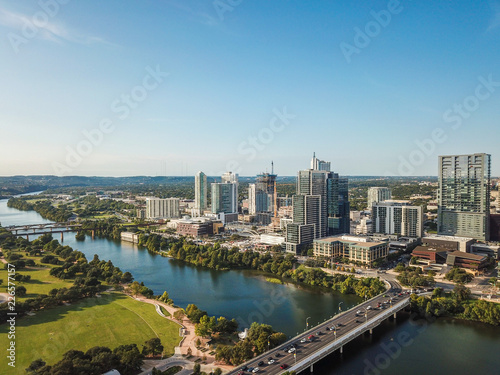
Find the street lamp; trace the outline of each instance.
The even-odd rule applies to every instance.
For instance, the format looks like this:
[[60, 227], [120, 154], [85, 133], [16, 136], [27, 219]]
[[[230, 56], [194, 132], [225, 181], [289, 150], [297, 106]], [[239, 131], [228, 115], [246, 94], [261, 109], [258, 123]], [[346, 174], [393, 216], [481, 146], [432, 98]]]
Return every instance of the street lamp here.
[[340, 302], [338, 306], [339, 306], [339, 314], [342, 310], [341, 309], [341, 304], [342, 306], [343, 302]]
[[366, 308], [362, 307], [361, 308], [365, 310], [365, 317], [367, 323], [367, 316], [368, 310]]
[[272, 335], [272, 334], [268, 336], [268, 352], [270, 349], [270, 338]]
[[308, 317], [306, 320], [306, 331], [308, 327], [308, 320], [312, 317]]

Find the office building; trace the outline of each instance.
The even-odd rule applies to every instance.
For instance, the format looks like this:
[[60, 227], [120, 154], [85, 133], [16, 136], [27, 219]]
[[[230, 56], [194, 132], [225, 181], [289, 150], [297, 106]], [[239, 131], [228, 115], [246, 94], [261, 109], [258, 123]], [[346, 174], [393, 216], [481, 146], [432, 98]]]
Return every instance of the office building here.
[[204, 173], [200, 171], [195, 176], [195, 200], [194, 211], [196, 216], [202, 216], [204, 211], [208, 208], [207, 199], [207, 177]]
[[323, 170], [315, 169], [303, 170], [298, 172], [296, 194], [292, 197], [293, 209], [293, 225], [287, 231], [287, 240], [285, 247], [288, 252], [300, 253], [305, 245], [310, 245], [314, 239], [320, 238], [330, 235], [350, 233], [348, 189], [348, 179], [341, 178], [335, 173], [329, 171], [331, 164], [318, 160], [314, 155], [311, 165], [315, 168], [323, 168]]
[[314, 256], [330, 258], [334, 258], [339, 257], [348, 259], [352, 262], [361, 262], [370, 265], [375, 261], [382, 258], [386, 258], [389, 252], [389, 245], [388, 241], [379, 241], [367, 236], [361, 236], [344, 235], [340, 236], [336, 236], [319, 239], [315, 239], [313, 247]]
[[368, 210], [371, 210], [373, 204], [389, 200], [392, 198], [392, 191], [390, 188], [384, 187], [370, 187], [368, 190]]
[[159, 199], [155, 198], [147, 198], [146, 201], [146, 218], [150, 220], [166, 219], [171, 218], [180, 218], [180, 199], [176, 198]]
[[373, 204], [372, 209], [372, 218], [373, 230], [375, 233], [390, 234], [396, 234], [408, 237], [423, 237], [423, 211], [421, 206], [412, 206], [408, 201], [402, 201], [388, 200], [383, 202]]
[[223, 213], [229, 214], [232, 213], [238, 213], [237, 190], [237, 183], [232, 183], [227, 182], [223, 183], [211, 183], [212, 195], [212, 213], [216, 214]]
[[331, 163], [329, 162], [323, 161], [316, 158], [315, 153], [313, 153], [313, 157], [311, 161], [311, 170], [327, 171], [328, 173], [331, 169]]
[[489, 240], [490, 210], [490, 192], [491, 156], [483, 153], [479, 154], [444, 156], [439, 156], [439, 179], [438, 202], [438, 234], [463, 237], [469, 237], [479, 240]]

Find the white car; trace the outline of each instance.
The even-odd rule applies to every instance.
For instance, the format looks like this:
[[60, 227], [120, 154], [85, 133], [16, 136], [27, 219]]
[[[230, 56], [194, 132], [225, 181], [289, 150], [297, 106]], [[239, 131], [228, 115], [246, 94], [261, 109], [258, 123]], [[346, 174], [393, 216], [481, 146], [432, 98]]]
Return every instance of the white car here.
[[368, 305], [367, 310], [371, 310], [372, 308], [373, 307], [369, 306]]
[[275, 361], [276, 360], [272, 359], [268, 361], [268, 365], [271, 365], [275, 363]]
[[301, 343], [305, 343], [307, 340], [308, 339], [304, 338], [300, 340]]
[[359, 309], [356, 313], [357, 315], [361, 315], [362, 313], [361, 309], [360, 311]]
[[258, 368], [259, 367], [255, 368], [251, 371], [254, 373], [257, 373], [261, 370]]
[[296, 350], [293, 346], [288, 352], [289, 354], [290, 352], [290, 354], [295, 352]]

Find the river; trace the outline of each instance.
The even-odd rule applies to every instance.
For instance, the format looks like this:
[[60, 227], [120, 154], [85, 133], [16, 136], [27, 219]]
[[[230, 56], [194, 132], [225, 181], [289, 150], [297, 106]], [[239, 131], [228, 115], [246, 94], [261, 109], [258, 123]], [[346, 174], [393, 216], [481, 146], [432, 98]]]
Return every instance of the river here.
[[[63, 243], [83, 252], [90, 261], [96, 253], [103, 260], [110, 260], [124, 271], [130, 271], [138, 281], [142, 281], [158, 295], [166, 290], [177, 305], [184, 307], [193, 302], [210, 315], [223, 316], [237, 319], [241, 326], [247, 326], [253, 321], [264, 322], [291, 336], [305, 329], [307, 317], [312, 325], [330, 317], [337, 310], [340, 302], [345, 309], [360, 300], [356, 297], [321, 292], [292, 285], [279, 285], [266, 282], [263, 275], [252, 271], [219, 271], [204, 269], [153, 254], [132, 244], [97, 238], [93, 241], [88, 236], [84, 242], [76, 241], [74, 234], [66, 233]], [[500, 345], [500, 328], [481, 324], [441, 319], [431, 323], [420, 321], [415, 322], [407, 314], [399, 314], [396, 322], [388, 321], [374, 331], [374, 335], [359, 338], [350, 343], [342, 356], [335, 354], [315, 366], [315, 373], [326, 374], [395, 374], [419, 374], [428, 373], [458, 375], [479, 374], [500, 374], [500, 361], [497, 356]], [[35, 212], [25, 212], [7, 208], [7, 200], [0, 200], [0, 222], [3, 226], [25, 224], [48, 223]]]

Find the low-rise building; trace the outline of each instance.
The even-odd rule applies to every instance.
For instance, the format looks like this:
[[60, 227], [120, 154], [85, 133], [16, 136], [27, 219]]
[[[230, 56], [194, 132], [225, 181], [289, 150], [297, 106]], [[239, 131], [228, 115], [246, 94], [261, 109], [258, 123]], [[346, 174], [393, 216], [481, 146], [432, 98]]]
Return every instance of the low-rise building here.
[[422, 245], [441, 250], [453, 251], [470, 252], [471, 245], [477, 241], [472, 238], [459, 237], [451, 236], [433, 235], [429, 235], [422, 238]]
[[210, 218], [200, 217], [202, 218], [186, 219], [177, 221], [177, 229], [176, 231], [179, 235], [197, 238], [202, 237], [206, 237], [210, 236], [214, 234], [214, 225], [216, 234], [221, 233], [221, 226], [223, 229], [223, 224], [219, 222], [215, 221]]
[[458, 267], [479, 271], [487, 268], [489, 264], [487, 256], [474, 254], [466, 253], [459, 251], [455, 251], [453, 252], [449, 252], [447, 256], [446, 265]]
[[436, 264], [444, 264], [446, 261], [448, 252], [444, 250], [438, 250], [433, 248], [422, 246], [418, 246], [412, 251], [412, 256], [422, 259], [424, 259]]
[[389, 246], [388, 241], [375, 241], [372, 237], [362, 236], [342, 235], [338, 236], [328, 237], [314, 240], [313, 244], [314, 254], [315, 256], [326, 257], [341, 257], [349, 259], [351, 261], [360, 262], [371, 265], [374, 261], [382, 258], [386, 258], [389, 252]]
[[136, 244], [139, 243], [139, 236], [137, 233], [129, 232], [122, 232], [121, 235], [121, 239], [122, 241], [131, 242]]

